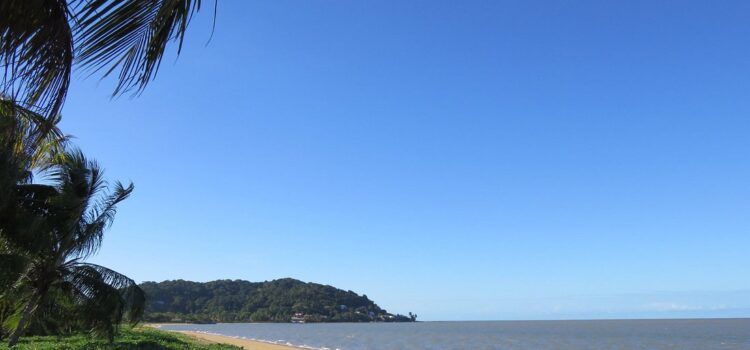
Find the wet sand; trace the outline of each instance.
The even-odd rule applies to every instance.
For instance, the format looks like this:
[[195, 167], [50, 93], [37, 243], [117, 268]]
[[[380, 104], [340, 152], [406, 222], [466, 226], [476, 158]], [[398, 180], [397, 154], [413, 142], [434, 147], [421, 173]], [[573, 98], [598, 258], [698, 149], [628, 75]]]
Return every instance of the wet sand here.
[[188, 331], [178, 331], [178, 332], [199, 340], [207, 342], [229, 344], [242, 347], [242, 348], [250, 350], [283, 350], [298, 349], [300, 348], [288, 346], [268, 343], [257, 341], [236, 338], [227, 336], [210, 334]]
[[[228, 336], [209, 334], [199, 332], [187, 331], [172, 331], [179, 333], [184, 334], [200, 341], [210, 343], [218, 343], [229, 344], [241, 347], [248, 350], [282, 350], [299, 349], [301, 348], [289, 346], [269, 343], [245, 339], [236, 338]], [[182, 325], [178, 323], [148, 323], [143, 326], [159, 329], [163, 331], [168, 331], [160, 328], [163, 326], [172, 324]]]

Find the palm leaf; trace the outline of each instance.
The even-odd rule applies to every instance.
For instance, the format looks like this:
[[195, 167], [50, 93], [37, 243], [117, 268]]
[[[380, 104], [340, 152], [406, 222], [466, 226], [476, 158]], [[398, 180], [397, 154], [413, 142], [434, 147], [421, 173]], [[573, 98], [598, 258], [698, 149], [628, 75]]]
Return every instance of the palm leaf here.
[[178, 41], [178, 53], [180, 52], [185, 33], [194, 13], [200, 10], [201, 0], [90, 0], [77, 7], [76, 15], [77, 24], [74, 28], [76, 40], [78, 44], [77, 61], [83, 68], [93, 73], [104, 69], [104, 77], [118, 70], [118, 82], [113, 95], [131, 91], [140, 93], [157, 72], [167, 44], [171, 41]]
[[0, 300], [8, 293], [12, 293], [13, 286], [23, 271], [25, 266], [29, 265], [29, 259], [25, 256], [21, 254], [5, 253], [0, 253], [0, 266], [3, 266], [0, 270]]
[[0, 67], [3, 71], [0, 81], [0, 97], [11, 100], [42, 115], [55, 117], [61, 111], [67, 92], [74, 63], [90, 73], [103, 71], [103, 78], [116, 71], [118, 80], [113, 95], [117, 95], [130, 91], [140, 93], [156, 74], [168, 42], [177, 41], [180, 52], [185, 34], [193, 15], [200, 10], [202, 0], [1, 0], [0, 5]]
[[[117, 272], [102, 266], [88, 263], [73, 262], [64, 266], [65, 272], [65, 281], [73, 287], [80, 303], [85, 305], [101, 303], [100, 307], [114, 317], [115, 323], [120, 323], [124, 317], [131, 323], [136, 323], [142, 315], [145, 308], [145, 293], [133, 280]], [[115, 295], [119, 304], [113, 304]]]
[[53, 200], [58, 193], [55, 187], [47, 185], [35, 184], [22, 184], [16, 186], [14, 197], [14, 205], [0, 213], [0, 217], [4, 219], [0, 224], [0, 230], [9, 247], [29, 255], [45, 255], [50, 254], [56, 249], [58, 236], [49, 233], [54, 231], [54, 223], [50, 220], [53, 213], [51, 205]]
[[62, 133], [57, 126], [60, 120], [60, 115], [47, 117], [21, 106], [9, 99], [0, 98], [0, 148], [0, 152], [8, 152], [5, 156], [14, 158], [30, 170], [41, 170], [52, 164], [53, 160], [57, 155], [62, 154], [69, 138]]
[[130, 195], [135, 187], [132, 183], [125, 187], [119, 182], [116, 182], [113, 193], [100, 200], [90, 210], [86, 215], [85, 219], [81, 221], [82, 225], [76, 241], [75, 249], [71, 253], [77, 256], [84, 258], [88, 257], [99, 249], [101, 245], [104, 231], [112, 224], [117, 211], [116, 206]]
[[0, 61], [5, 73], [0, 80], [0, 85], [5, 98], [9, 98], [43, 115], [53, 116], [58, 114], [63, 104], [69, 84], [73, 60], [73, 36], [68, 19], [69, 12], [66, 0], [2, 0], [0, 4]]

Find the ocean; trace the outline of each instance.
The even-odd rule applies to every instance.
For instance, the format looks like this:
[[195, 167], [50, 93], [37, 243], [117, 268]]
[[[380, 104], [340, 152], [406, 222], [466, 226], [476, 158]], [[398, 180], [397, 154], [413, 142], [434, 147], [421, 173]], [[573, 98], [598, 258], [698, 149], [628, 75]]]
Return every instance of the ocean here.
[[367, 350], [407, 349], [412, 350], [492, 349], [525, 350], [597, 350], [610, 349], [677, 350], [750, 349], [750, 319], [691, 319], [687, 320], [596, 320], [574, 321], [478, 321], [456, 322], [380, 323], [334, 323], [300, 324], [246, 323], [195, 325], [165, 325], [161, 329], [196, 331], [316, 349]]

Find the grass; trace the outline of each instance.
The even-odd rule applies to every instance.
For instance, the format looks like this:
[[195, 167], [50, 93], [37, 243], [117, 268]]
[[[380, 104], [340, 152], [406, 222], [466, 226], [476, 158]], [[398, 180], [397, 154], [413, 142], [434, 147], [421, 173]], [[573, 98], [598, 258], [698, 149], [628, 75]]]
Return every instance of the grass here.
[[[122, 327], [120, 334], [112, 343], [102, 339], [93, 338], [85, 335], [62, 337], [51, 336], [23, 337], [13, 350], [238, 350], [242, 348], [230, 345], [203, 343], [183, 335], [141, 327], [136, 328]], [[1, 343], [0, 350], [8, 350], [7, 343]]]

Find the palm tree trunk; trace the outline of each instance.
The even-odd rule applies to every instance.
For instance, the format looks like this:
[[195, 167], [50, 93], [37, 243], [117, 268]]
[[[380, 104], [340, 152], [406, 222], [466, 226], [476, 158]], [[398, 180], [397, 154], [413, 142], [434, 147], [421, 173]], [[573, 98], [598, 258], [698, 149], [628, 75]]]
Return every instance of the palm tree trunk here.
[[8, 346], [12, 347], [16, 345], [26, 326], [26, 325], [31, 319], [33, 315], [37, 308], [37, 305], [40, 299], [39, 297], [34, 296], [24, 307], [21, 317], [15, 329], [9, 338]]

